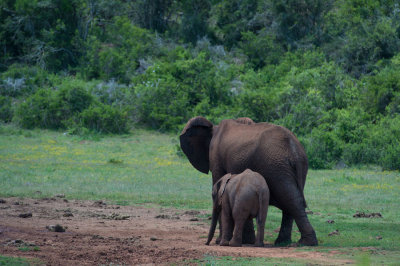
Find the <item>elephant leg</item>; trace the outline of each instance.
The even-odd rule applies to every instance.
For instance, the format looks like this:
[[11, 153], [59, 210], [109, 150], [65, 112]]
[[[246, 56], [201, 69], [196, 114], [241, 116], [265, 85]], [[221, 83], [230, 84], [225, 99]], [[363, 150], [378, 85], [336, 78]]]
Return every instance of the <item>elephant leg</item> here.
[[255, 246], [259, 247], [263, 247], [264, 245], [264, 234], [266, 218], [267, 218], [268, 207], [269, 206], [265, 203], [268, 202], [268, 198], [264, 198], [261, 198], [260, 207], [258, 213], [256, 217], [257, 229], [257, 234]]
[[[302, 193], [298, 188], [296, 184], [285, 177], [279, 180], [286, 180], [286, 182], [282, 181], [279, 188], [276, 190], [275, 199], [279, 204], [279, 208], [282, 209], [283, 213], [281, 230], [277, 240], [285, 239], [289, 240], [289, 233], [291, 230], [293, 217], [297, 225], [301, 234], [301, 238], [298, 243], [302, 245], [313, 246], [318, 245], [318, 243], [315, 232], [313, 228], [308, 219], [307, 215], [305, 211], [305, 205]], [[278, 238], [281, 236], [283, 238]]]
[[219, 245], [224, 246], [228, 246], [230, 241], [232, 237], [233, 227], [233, 220], [231, 215], [230, 210], [225, 210], [228, 208], [223, 208], [222, 211], [221, 217], [222, 231], [221, 240], [219, 244]]
[[236, 219], [235, 220], [234, 229], [232, 238], [229, 243], [229, 246], [238, 247], [242, 246], [242, 238], [243, 228], [245, 223], [247, 219], [242, 218], [238, 218]]
[[281, 225], [278, 237], [275, 241], [275, 245], [280, 246], [285, 246], [292, 243], [291, 238], [291, 237], [293, 222], [293, 217], [290, 216], [287, 212], [283, 211], [282, 214], [282, 218]]
[[251, 219], [247, 219], [245, 223], [243, 228], [242, 239], [242, 243], [245, 244], [254, 244], [256, 240], [254, 227], [253, 220]]
[[298, 244], [308, 246], [314, 246], [318, 245], [318, 241], [314, 230], [308, 219], [307, 215], [304, 209], [303, 213], [295, 218], [296, 223], [301, 233], [301, 237], [299, 241], [298, 240]]

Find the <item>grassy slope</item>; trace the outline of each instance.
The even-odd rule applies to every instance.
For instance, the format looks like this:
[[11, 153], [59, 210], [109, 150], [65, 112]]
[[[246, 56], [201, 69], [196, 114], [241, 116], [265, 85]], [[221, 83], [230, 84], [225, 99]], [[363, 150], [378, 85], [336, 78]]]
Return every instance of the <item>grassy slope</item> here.
[[[71, 199], [102, 199], [121, 204], [151, 203], [182, 208], [192, 208], [211, 209], [211, 178], [195, 170], [186, 159], [177, 157], [177, 137], [139, 130], [131, 135], [86, 139], [55, 132], [39, 130], [31, 131], [22, 131], [9, 126], [0, 126], [0, 196], [47, 197], [62, 193]], [[374, 247], [371, 257], [371, 262], [379, 262], [385, 253], [385, 263], [400, 255], [400, 178], [399, 172], [386, 172], [370, 170], [347, 169], [341, 170], [309, 171], [305, 193], [309, 208], [314, 214], [309, 215], [311, 222], [316, 230], [320, 243], [319, 250], [335, 247], [347, 256], [358, 253], [341, 247]], [[280, 211], [275, 208], [270, 208], [267, 221], [266, 236], [267, 242], [273, 242], [277, 235], [275, 231], [280, 225]], [[380, 212], [384, 218], [353, 218], [355, 211]], [[293, 240], [298, 239], [300, 235], [294, 227]], [[339, 230], [340, 235], [328, 236], [333, 230]], [[326, 222], [333, 219], [333, 225]]]

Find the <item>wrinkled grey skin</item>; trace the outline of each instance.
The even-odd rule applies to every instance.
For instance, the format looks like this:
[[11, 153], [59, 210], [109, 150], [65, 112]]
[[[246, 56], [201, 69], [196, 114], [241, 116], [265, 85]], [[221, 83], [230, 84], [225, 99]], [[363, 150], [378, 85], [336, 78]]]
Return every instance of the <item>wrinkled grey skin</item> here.
[[237, 247], [242, 245], [242, 235], [245, 222], [256, 217], [257, 229], [257, 233], [255, 246], [263, 247], [264, 231], [269, 202], [270, 192], [264, 178], [259, 174], [248, 169], [246, 169], [243, 173], [236, 175], [227, 174], [214, 184], [213, 189], [213, 206], [212, 221], [206, 244], [208, 246], [213, 237], [219, 217], [221, 214], [222, 232], [220, 246], [233, 246]]
[[[268, 123], [255, 123], [249, 118], [230, 119], [221, 121], [220, 125], [214, 125], [203, 117], [198, 116], [189, 120], [180, 136], [181, 148], [193, 166], [198, 170], [206, 174], [211, 171], [214, 184], [227, 173], [238, 174], [246, 169], [250, 169], [261, 174], [265, 178], [270, 190], [270, 204], [282, 210], [282, 219], [280, 232], [275, 242], [277, 246], [291, 243], [291, 235], [294, 219], [301, 234], [299, 244], [312, 246], [318, 244], [315, 232], [309, 221], [305, 211], [306, 203], [303, 193], [308, 167], [308, 161], [304, 149], [295, 136], [286, 128]], [[255, 243], [255, 236], [252, 221], [248, 221], [244, 227], [243, 243]]]

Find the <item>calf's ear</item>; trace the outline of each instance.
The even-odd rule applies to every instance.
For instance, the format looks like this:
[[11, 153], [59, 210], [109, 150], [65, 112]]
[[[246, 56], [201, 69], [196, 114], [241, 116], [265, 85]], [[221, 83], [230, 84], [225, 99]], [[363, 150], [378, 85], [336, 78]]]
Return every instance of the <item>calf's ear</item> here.
[[218, 198], [220, 202], [219, 204], [221, 205], [222, 203], [222, 197], [225, 192], [227, 184], [230, 180], [232, 176], [231, 174], [227, 174], [221, 178], [218, 182], [220, 182], [220, 186], [218, 190]]
[[180, 145], [184, 153], [187, 157], [192, 165], [198, 170], [203, 173], [208, 174], [209, 170], [209, 147], [212, 135], [213, 124], [209, 121], [203, 117], [199, 116], [193, 118], [189, 120], [182, 132], [180, 136]]

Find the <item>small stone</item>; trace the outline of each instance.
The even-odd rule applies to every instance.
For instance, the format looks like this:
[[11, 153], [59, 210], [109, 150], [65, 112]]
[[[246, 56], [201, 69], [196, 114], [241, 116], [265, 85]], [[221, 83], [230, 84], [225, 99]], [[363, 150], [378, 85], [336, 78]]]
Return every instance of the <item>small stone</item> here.
[[197, 218], [191, 218], [190, 221], [199, 221], [199, 219]]
[[336, 222], [333, 220], [327, 220], [326, 222], [330, 224], [332, 224]]
[[107, 204], [101, 200], [97, 200], [99, 201], [95, 201], [93, 204], [93, 206], [100, 207], [108, 205]]
[[155, 216], [155, 218], [160, 219], [171, 219], [171, 216], [169, 215], [162, 214], [160, 215]]
[[200, 214], [200, 211], [190, 210], [191, 211], [187, 211], [183, 214], [188, 215], [196, 215]]
[[65, 194], [57, 194], [53, 197], [61, 198], [65, 198]]
[[73, 217], [73, 214], [70, 212], [65, 212], [63, 215], [63, 217]]
[[382, 218], [382, 214], [380, 213], [372, 213], [358, 212], [357, 210], [356, 214], [353, 215], [354, 218]]
[[340, 234], [339, 230], [336, 230], [328, 234], [328, 236], [339, 235], [340, 235]]
[[153, 236], [154, 237], [150, 237], [150, 240], [153, 241], [162, 240], [158, 238]]
[[32, 213], [21, 213], [23, 214], [19, 214], [18, 217], [23, 218], [28, 218], [32, 217]]
[[7, 202], [3, 199], [0, 199], [0, 204], [5, 204]]
[[117, 220], [127, 220], [131, 217], [127, 215], [121, 215], [117, 213], [113, 213], [108, 217], [107, 217], [108, 219]]
[[376, 236], [377, 241], [378, 240], [382, 240], [382, 236]]
[[64, 227], [58, 224], [54, 225], [50, 225], [45, 227], [50, 231], [55, 232], [65, 232], [67, 228], [68, 227]]

